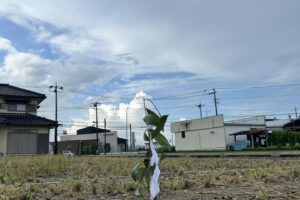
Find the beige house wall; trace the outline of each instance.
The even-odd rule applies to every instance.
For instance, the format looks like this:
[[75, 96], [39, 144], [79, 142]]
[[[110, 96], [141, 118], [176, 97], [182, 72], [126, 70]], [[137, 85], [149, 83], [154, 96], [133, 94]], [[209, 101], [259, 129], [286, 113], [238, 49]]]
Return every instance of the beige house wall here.
[[7, 128], [5, 127], [0, 126], [0, 153], [6, 154], [7, 152]]

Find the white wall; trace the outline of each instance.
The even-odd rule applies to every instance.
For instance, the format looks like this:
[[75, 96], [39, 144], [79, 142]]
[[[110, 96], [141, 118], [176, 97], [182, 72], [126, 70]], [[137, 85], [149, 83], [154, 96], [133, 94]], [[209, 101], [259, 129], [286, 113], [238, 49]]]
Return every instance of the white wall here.
[[171, 132], [175, 133], [178, 132], [185, 131], [196, 130], [207, 129], [215, 127], [222, 127], [224, 124], [224, 120], [223, 115], [218, 115], [220, 116], [215, 116], [209, 117], [190, 120], [176, 122], [171, 124]]
[[175, 137], [176, 143], [175, 145], [177, 150], [181, 151], [182, 150], [207, 150], [222, 149], [226, 149], [224, 131], [224, 127], [218, 127], [220, 128], [215, 128], [199, 130], [189, 131], [185, 132], [185, 138], [181, 138], [181, 132], [179, 132], [175, 133]]
[[[184, 121], [171, 124], [171, 130], [175, 135], [175, 142], [176, 150], [203, 150], [222, 149], [226, 149], [225, 139], [223, 119], [222, 115], [219, 116], [207, 117], [208, 118], [190, 120], [186, 122]], [[182, 131], [185, 131], [185, 138], [182, 138]]]

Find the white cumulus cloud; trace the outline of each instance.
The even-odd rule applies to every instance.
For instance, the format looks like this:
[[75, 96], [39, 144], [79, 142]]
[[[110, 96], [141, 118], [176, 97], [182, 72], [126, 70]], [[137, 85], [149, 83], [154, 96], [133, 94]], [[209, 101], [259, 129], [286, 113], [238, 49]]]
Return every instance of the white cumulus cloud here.
[[11, 43], [11, 41], [5, 38], [1, 37], [0, 38], [0, 50], [7, 51], [11, 53], [17, 52], [16, 51], [16, 50]]

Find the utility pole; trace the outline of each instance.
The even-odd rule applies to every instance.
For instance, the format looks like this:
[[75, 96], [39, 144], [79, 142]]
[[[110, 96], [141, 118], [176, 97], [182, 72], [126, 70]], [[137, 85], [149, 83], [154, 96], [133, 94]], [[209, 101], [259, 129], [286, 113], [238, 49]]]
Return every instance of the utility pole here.
[[52, 85], [49, 87], [49, 91], [52, 92], [56, 93], [55, 94], [55, 123], [56, 121], [55, 127], [54, 142], [55, 144], [54, 149], [54, 153], [56, 156], [58, 149], [58, 145], [57, 136], [58, 136], [57, 132], [58, 126], [57, 109], [57, 94], [58, 92], [62, 92], [63, 88], [62, 86], [58, 86], [56, 81], [55, 84], [56, 85]]
[[95, 108], [96, 114], [96, 129], [97, 127], [96, 134], [96, 147], [97, 145], [96, 153], [98, 156], [99, 152], [99, 138], [98, 123], [98, 105], [101, 105], [101, 103], [97, 102], [93, 103], [92, 104], [93, 108]]
[[130, 141], [130, 150], [132, 150], [132, 133], [131, 122], [129, 125]]
[[209, 95], [213, 94], [214, 95], [214, 99], [215, 111], [216, 117], [218, 115], [217, 102], [216, 94], [216, 90], [214, 89], [213, 88], [213, 92], [209, 93]]
[[296, 120], [298, 118], [297, 107], [295, 107], [295, 112]]
[[135, 132], [132, 132], [132, 148], [134, 152], [135, 150]]
[[202, 108], [204, 105], [200, 103], [198, 106], [198, 107], [200, 110], [200, 117], [202, 120]]
[[128, 108], [129, 108], [127, 105], [126, 110], [126, 153], [128, 150]]
[[104, 127], [105, 131], [104, 136], [104, 153], [106, 156], [106, 118], [104, 118]]

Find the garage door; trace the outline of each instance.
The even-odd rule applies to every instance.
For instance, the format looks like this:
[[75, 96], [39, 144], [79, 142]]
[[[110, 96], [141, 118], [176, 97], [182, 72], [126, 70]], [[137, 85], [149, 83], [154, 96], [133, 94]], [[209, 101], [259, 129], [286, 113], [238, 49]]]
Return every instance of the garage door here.
[[37, 152], [37, 130], [31, 129], [12, 129], [8, 131], [8, 154], [36, 154]]

